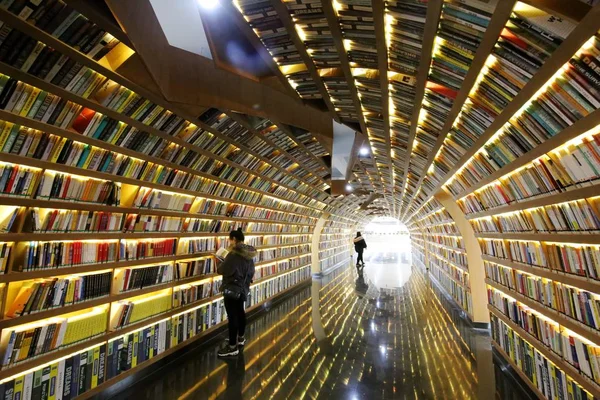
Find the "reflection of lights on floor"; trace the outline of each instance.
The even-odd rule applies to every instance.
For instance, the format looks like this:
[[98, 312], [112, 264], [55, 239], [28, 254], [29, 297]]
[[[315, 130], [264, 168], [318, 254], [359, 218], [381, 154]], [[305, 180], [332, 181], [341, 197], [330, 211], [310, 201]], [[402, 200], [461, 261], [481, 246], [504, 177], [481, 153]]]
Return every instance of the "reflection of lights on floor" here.
[[384, 356], [386, 355], [386, 347], [382, 345], [380, 345], [379, 348], [381, 355]]

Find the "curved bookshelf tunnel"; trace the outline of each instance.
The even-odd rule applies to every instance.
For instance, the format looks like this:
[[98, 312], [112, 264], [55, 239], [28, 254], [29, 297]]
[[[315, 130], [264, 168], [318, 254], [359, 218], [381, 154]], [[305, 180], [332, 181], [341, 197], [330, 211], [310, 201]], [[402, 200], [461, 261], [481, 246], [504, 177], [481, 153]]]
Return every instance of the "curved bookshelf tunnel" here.
[[[501, 398], [600, 398], [600, 113], [600, 6], [596, 0], [334, 0], [181, 0], [174, 4], [161, 0], [11, 0], [0, 2], [0, 394], [5, 398], [110, 398], [142, 391], [149, 398], [214, 394], [213, 398], [297, 396], [347, 398], [388, 398], [402, 390], [406, 397]], [[245, 307], [251, 317], [246, 361], [219, 365], [213, 356], [227, 323], [214, 252], [227, 245], [229, 231], [240, 228], [256, 251], [256, 272]], [[148, 383], [187, 351], [194, 355], [168, 375], [182, 386], [172, 392], [162, 379]], [[364, 268], [357, 268], [353, 239], [360, 230], [368, 244]], [[444, 350], [443, 371], [426, 366]], [[203, 370], [198, 380], [181, 373], [185, 368]], [[290, 353], [305, 361], [291, 366]], [[286, 348], [290, 332], [298, 345]]]

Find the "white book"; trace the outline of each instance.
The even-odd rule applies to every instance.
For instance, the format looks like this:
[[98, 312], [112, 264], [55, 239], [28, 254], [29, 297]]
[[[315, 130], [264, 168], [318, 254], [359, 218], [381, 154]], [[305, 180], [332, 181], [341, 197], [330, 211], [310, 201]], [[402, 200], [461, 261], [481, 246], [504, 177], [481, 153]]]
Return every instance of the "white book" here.
[[23, 387], [23, 400], [31, 400], [32, 396], [33, 382], [33, 371], [25, 376]]
[[59, 361], [57, 377], [55, 395], [55, 400], [62, 400], [63, 396], [65, 367], [65, 361], [64, 359], [60, 361]]
[[226, 248], [222, 247], [220, 249], [219, 248], [215, 254], [215, 256], [221, 260], [224, 260], [228, 254], [229, 252]]

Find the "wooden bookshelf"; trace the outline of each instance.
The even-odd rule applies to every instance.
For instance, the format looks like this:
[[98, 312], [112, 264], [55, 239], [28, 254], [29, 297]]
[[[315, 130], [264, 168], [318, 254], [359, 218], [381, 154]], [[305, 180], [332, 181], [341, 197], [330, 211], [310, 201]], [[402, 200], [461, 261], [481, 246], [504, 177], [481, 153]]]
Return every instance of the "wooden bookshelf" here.
[[[427, 23], [423, 37], [423, 42], [419, 64], [419, 68], [417, 76], [415, 104], [422, 104], [431, 62], [435, 39], [438, 27], [438, 22], [441, 14], [443, 2], [442, 0], [428, 1], [426, 19]], [[412, 149], [417, 129], [420, 111], [420, 107], [414, 107], [410, 122], [410, 128], [407, 151]], [[410, 161], [410, 157], [407, 153], [402, 181], [403, 183], [400, 194], [400, 199], [405, 198], [405, 190]]]
[[[417, 183], [417, 188], [421, 185], [431, 164], [442, 146], [447, 135], [454, 123], [478, 78], [487, 59], [506, 24], [507, 21], [517, 0], [511, 0], [498, 2], [488, 27], [471, 64], [469, 70], [455, 99], [449, 114], [433, 148], [430, 153], [421, 177]], [[414, 199], [415, 192], [410, 201]]]
[[[158, 96], [90, 58], [43, 31], [18, 18], [5, 10], [0, 9], [0, 19], [5, 22], [35, 39], [44, 43], [108, 78], [129, 88], [157, 104], [165, 106], [207, 131], [234, 145], [239, 148], [245, 149], [248, 153], [253, 154], [250, 150], [236, 143], [231, 139], [212, 128], [204, 124], [196, 118], [189, 118], [186, 113], [174, 108], [172, 104], [165, 104], [165, 101]], [[186, 142], [178, 138], [167, 134], [127, 116], [114, 111], [92, 101], [81, 97], [15, 69], [4, 63], [0, 63], [0, 72], [33, 85], [47, 91], [96, 111], [144, 131], [151, 133], [186, 148], [190, 148], [201, 154], [215, 158], [215, 154], [209, 152], [199, 147]], [[218, 160], [226, 164], [246, 171], [251, 174], [256, 174], [252, 170], [217, 156]], [[284, 187], [292, 191], [296, 190], [264, 176], [262, 178]], [[267, 159], [259, 157], [264, 162], [268, 163]]]
[[459, 162], [444, 176], [430, 193], [430, 195], [434, 194], [439, 191], [442, 187], [498, 130], [534, 96], [544, 85], [581, 47], [591, 37], [599, 30], [598, 18], [600, 17], [600, 6], [594, 6], [579, 23], [574, 30], [563, 42], [558, 48], [528, 82], [525, 87], [521, 90], [502, 112], [490, 125], [482, 136], [478, 138], [474, 145], [461, 157]]
[[501, 347], [501, 346], [492, 339], [491, 342], [492, 345], [495, 349], [512, 368], [517, 374], [535, 394], [538, 398], [543, 399], [545, 397], [527, 376], [522, 371], [520, 368]]
[[532, 150], [509, 164], [495, 171], [473, 185], [463, 192], [453, 197], [457, 200], [477, 190], [503, 176], [527, 164], [556, 148], [573, 139], [596, 126], [600, 120], [600, 110], [596, 110], [583, 118], [577, 121], [572, 125], [565, 129], [559, 134], [549, 139]]
[[[489, 306], [490, 312], [497, 317], [517, 333], [531, 344], [542, 354], [568, 375], [572, 377], [576, 377], [575, 381], [595, 397], [599, 397], [600, 393], [600, 386], [584, 375], [581, 375], [577, 369], [559, 356], [534, 337], [513, 322], [498, 310], [491, 306]], [[503, 356], [508, 360], [512, 362], [512, 360], [504, 352]], [[512, 363], [513, 368], [520, 372], [520, 369]], [[525, 378], [526, 382], [530, 382], [528, 378]], [[540, 394], [536, 387], [536, 394]], [[501, 350], [497, 344], [496, 345], [498, 350]], [[530, 383], [529, 387], [535, 388]]]
[[304, 44], [298, 35], [295, 24], [290, 15], [285, 4], [280, 0], [270, 0], [270, 4], [272, 5], [295, 45], [315, 84], [328, 110], [334, 120], [340, 122], [339, 118], [332, 103], [329, 95], [319, 75], [314, 63], [307, 50]]

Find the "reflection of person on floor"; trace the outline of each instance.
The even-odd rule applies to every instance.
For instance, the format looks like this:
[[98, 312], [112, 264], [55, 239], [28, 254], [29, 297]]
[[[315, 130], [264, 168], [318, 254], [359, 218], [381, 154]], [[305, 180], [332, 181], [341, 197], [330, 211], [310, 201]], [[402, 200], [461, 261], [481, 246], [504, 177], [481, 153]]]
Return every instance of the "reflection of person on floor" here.
[[227, 362], [228, 368], [226, 385], [227, 385], [223, 398], [229, 400], [242, 400], [243, 396], [242, 392], [246, 371], [245, 360], [243, 351], [242, 350], [237, 358], [223, 359]]
[[367, 291], [369, 286], [365, 281], [363, 271], [362, 273], [362, 268], [357, 267], [358, 275], [358, 277], [355, 283], [355, 289], [358, 293], [362, 294], [366, 294]]
[[357, 259], [357, 268], [361, 263], [364, 268], [363, 252], [367, 247], [367, 245], [364, 239], [361, 235], [361, 232], [359, 231], [354, 239], [354, 242], [355, 250], [358, 254]]

